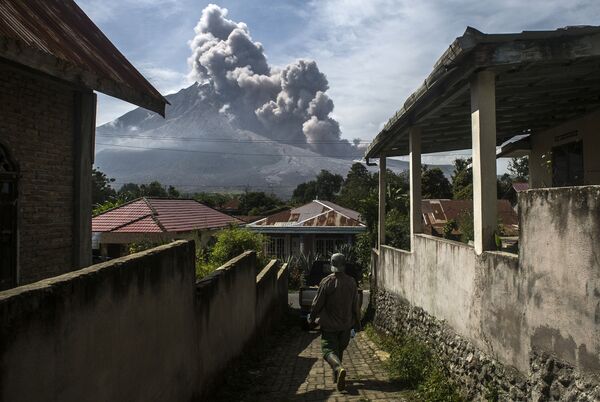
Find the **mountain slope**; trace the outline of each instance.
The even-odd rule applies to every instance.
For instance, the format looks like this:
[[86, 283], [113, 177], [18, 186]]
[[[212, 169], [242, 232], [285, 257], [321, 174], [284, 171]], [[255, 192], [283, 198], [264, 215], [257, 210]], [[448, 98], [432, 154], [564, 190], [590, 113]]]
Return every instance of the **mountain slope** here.
[[[157, 180], [166, 185], [173, 185], [184, 192], [238, 190], [246, 188], [273, 192], [284, 197], [289, 196], [297, 184], [312, 179], [323, 169], [342, 175], [346, 174], [357, 155], [341, 155], [337, 157], [326, 157], [304, 148], [305, 144], [279, 142], [249, 131], [239, 129], [226, 113], [222, 113], [204, 97], [205, 87], [195, 84], [167, 97], [170, 103], [165, 120], [157, 115], [138, 108], [111, 122], [97, 128], [97, 143], [96, 166], [109, 176], [116, 179], [116, 187], [127, 182], [142, 183]], [[405, 170], [408, 163], [399, 161], [390, 161], [390, 169]]]

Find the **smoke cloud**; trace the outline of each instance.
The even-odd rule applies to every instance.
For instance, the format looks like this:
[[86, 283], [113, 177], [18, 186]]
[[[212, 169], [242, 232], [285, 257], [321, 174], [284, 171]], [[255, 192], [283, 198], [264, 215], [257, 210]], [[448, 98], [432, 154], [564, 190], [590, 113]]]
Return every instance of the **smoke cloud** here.
[[242, 129], [251, 130], [274, 140], [289, 141], [295, 145], [311, 149], [323, 155], [352, 155], [357, 153], [357, 148], [341, 138], [339, 123], [330, 116], [334, 107], [333, 101], [327, 96], [328, 84], [327, 78], [319, 69], [316, 62], [311, 60], [298, 60], [280, 69], [269, 66], [262, 44], [253, 40], [246, 24], [227, 19], [227, 10], [211, 3], [203, 11], [195, 30], [195, 37], [189, 42], [192, 53], [189, 62], [191, 69], [189, 77], [201, 84], [206, 97]]

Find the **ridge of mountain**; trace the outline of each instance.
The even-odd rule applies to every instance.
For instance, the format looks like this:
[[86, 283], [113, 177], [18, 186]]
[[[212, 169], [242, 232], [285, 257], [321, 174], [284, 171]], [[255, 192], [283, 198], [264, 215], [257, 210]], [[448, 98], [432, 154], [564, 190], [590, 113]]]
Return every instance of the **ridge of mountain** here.
[[[140, 108], [135, 109], [112, 121], [97, 128], [97, 148], [95, 165], [110, 177], [115, 179], [115, 188], [127, 182], [144, 183], [156, 180], [165, 185], [172, 185], [184, 192], [207, 191], [228, 191], [249, 189], [272, 192], [282, 197], [289, 197], [298, 184], [313, 179], [323, 169], [345, 176], [356, 157], [352, 154], [345, 157], [327, 157], [296, 145], [265, 137], [254, 132], [238, 128], [231, 119], [203, 96], [203, 85], [194, 84], [166, 97], [170, 103], [164, 119], [158, 115]], [[409, 163], [390, 159], [387, 167], [396, 171], [405, 171]], [[449, 166], [441, 165], [447, 175]]]

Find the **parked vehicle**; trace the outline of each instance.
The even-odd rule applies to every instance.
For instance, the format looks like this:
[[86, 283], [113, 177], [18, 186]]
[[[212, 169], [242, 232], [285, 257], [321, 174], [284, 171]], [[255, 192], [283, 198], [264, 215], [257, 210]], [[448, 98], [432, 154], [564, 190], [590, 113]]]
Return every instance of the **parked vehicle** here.
[[[311, 310], [312, 303], [317, 293], [319, 285], [322, 279], [332, 273], [331, 271], [330, 262], [326, 260], [316, 260], [313, 264], [308, 274], [304, 279], [304, 283], [299, 292], [299, 299], [301, 324], [304, 329], [311, 329], [307, 321], [307, 317]], [[360, 279], [360, 269], [353, 264], [347, 263], [346, 266], [346, 273], [351, 276], [356, 280], [358, 286]], [[362, 306], [363, 291], [362, 289], [358, 289], [359, 302]]]

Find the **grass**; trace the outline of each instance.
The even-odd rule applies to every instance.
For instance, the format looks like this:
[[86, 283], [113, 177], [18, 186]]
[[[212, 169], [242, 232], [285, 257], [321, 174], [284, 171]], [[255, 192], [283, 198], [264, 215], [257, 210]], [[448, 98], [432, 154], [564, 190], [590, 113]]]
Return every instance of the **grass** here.
[[457, 385], [451, 380], [441, 365], [437, 362], [434, 354], [426, 344], [412, 337], [408, 336], [401, 338], [396, 338], [379, 332], [369, 323], [364, 330], [373, 342], [390, 355], [389, 359], [385, 362], [385, 366], [391, 379], [398, 382], [412, 391], [411, 399], [422, 401], [437, 402], [460, 402], [464, 400]]

